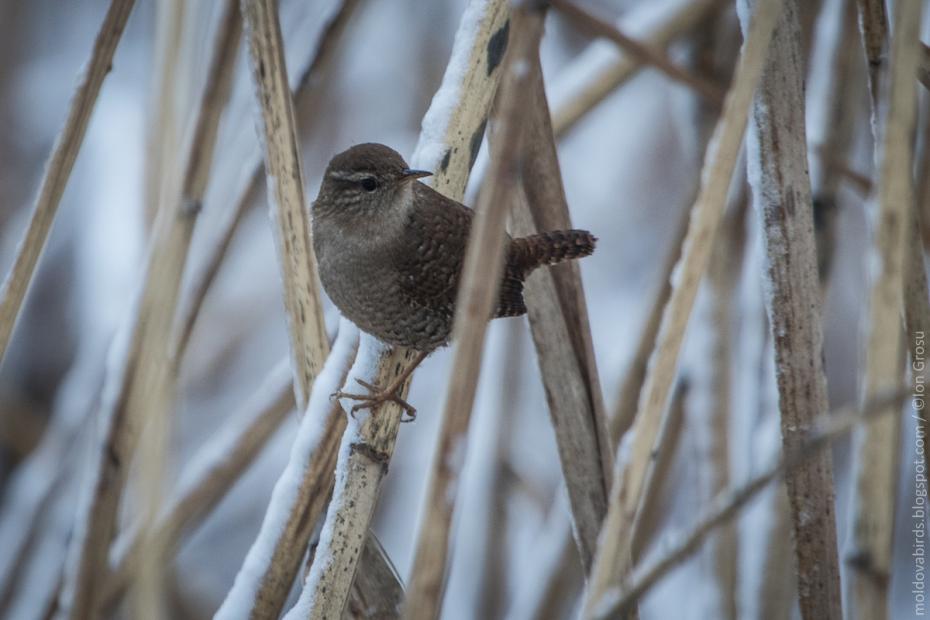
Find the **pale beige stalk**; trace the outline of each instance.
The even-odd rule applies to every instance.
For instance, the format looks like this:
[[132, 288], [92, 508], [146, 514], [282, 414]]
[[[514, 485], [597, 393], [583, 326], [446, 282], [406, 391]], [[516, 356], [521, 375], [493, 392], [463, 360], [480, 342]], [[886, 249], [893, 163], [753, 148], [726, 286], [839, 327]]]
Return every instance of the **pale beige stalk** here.
[[[888, 102], [877, 107], [876, 117], [879, 173], [870, 274], [869, 317], [865, 367], [863, 400], [900, 383], [904, 351], [901, 338], [901, 317], [908, 232], [914, 200], [911, 172], [913, 157], [911, 142], [916, 118], [916, 83], [914, 78], [919, 60], [919, 28], [923, 3], [918, 0], [898, 0], [894, 10], [894, 35], [891, 41], [891, 60], [883, 95]], [[854, 489], [851, 506], [851, 536], [848, 542], [849, 571], [847, 608], [851, 617], [877, 620], [888, 617], [893, 535], [901, 417], [893, 415], [871, 423], [854, 437]]]
[[13, 264], [0, 289], [0, 361], [2, 361], [30, 282], [47, 239], [60, 202], [72, 170], [104, 80], [111, 68], [115, 51], [135, 0], [112, 0], [96, 37], [89, 61], [80, 78], [71, 102], [65, 123], [58, 135], [46, 166], [25, 234], [18, 246]]
[[593, 603], [627, 571], [630, 564], [631, 525], [639, 505], [654, 446], [675, 372], [684, 333], [700, 280], [707, 266], [716, 229], [719, 223], [745, 131], [750, 103], [761, 74], [766, 53], [783, 4], [778, 0], [758, 3], [724, 107], [706, 156], [701, 189], [694, 206], [680, 261], [673, 279], [673, 291], [664, 311], [656, 348], [641, 396], [639, 412], [630, 431], [630, 443], [624, 442], [617, 459], [608, 512], [599, 540], [599, 550], [588, 582], [583, 615], [590, 618], [594, 612]]

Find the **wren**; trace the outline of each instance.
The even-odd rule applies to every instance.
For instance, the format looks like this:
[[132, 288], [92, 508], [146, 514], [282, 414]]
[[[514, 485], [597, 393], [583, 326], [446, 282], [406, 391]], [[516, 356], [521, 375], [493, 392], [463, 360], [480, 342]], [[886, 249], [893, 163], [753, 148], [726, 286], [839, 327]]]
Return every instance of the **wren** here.
[[[431, 175], [428, 171], [410, 169], [399, 153], [379, 143], [358, 144], [333, 157], [325, 172], [319, 194], [312, 206], [312, 237], [323, 288], [342, 314], [364, 331], [388, 344], [417, 350], [417, 360], [384, 390], [357, 379], [371, 394], [362, 395], [339, 392], [335, 396], [362, 401], [351, 410], [370, 408], [385, 401], [397, 402], [412, 418], [416, 411], [396, 394], [403, 383], [430, 352], [449, 343], [453, 323], [459, 280], [474, 213], [470, 208], [441, 194], [417, 179]], [[526, 312], [522, 289], [527, 275], [538, 267], [590, 255], [595, 249], [596, 237], [584, 230], [551, 231], [515, 239], [507, 235], [506, 259], [493, 318], [520, 316]]]

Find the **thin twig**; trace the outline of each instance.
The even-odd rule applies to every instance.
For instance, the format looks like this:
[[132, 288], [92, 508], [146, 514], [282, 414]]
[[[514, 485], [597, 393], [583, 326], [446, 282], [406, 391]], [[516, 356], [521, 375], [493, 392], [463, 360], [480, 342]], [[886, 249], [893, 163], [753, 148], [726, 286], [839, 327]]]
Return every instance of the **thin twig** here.
[[[568, 69], [569, 74], [578, 69], [587, 73], [581, 86], [573, 88], [570, 96], [553, 103], [552, 122], [555, 135], [559, 137], [569, 130], [585, 115], [619, 87], [633, 77], [644, 65], [634, 57], [626, 55], [604, 66], [597, 66], [592, 72], [588, 69], [592, 63], [587, 54], [583, 54], [577, 61], [578, 65]], [[668, 46], [675, 38], [692, 29], [713, 10], [718, 9], [724, 4], [723, 0], [695, 0], [683, 4], [666, 19], [641, 38], [648, 48], [662, 49]]]
[[722, 106], [726, 92], [717, 85], [675, 64], [664, 51], [658, 50], [630, 37], [617, 27], [589, 11], [573, 0], [552, 0], [553, 7], [595, 34], [611, 41], [640, 63], [654, 67], [673, 80], [687, 86], [718, 107]]
[[[434, 171], [434, 186], [448, 196], [460, 200], [463, 196], [470, 168], [481, 142], [488, 110], [501, 72], [500, 66], [509, 33], [508, 4], [505, 0], [472, 0], [467, 10], [468, 20], [463, 22], [453, 44], [452, 58], [441, 87], [423, 121], [424, 129], [411, 163], [415, 167]], [[347, 429], [337, 469], [345, 474], [337, 482], [313, 565], [298, 603], [287, 615], [293, 618], [333, 618], [341, 616], [358, 563], [361, 546], [366, 539], [379, 491], [393, 452], [401, 415], [400, 407], [387, 403], [371, 413], [357, 429], [352, 426]], [[414, 356], [414, 352], [400, 348], [387, 350], [371, 337], [362, 334], [356, 364], [350, 372], [350, 380], [361, 378], [378, 385], [387, 385], [397, 378]], [[406, 395], [406, 384], [399, 395]], [[450, 111], [449, 100], [456, 101]]]
[[65, 123], [57, 137], [43, 176], [26, 232], [18, 246], [14, 262], [0, 289], [0, 362], [2, 362], [17, 318], [40, 256], [45, 244], [68, 180], [81, 145], [104, 79], [111, 69], [114, 54], [135, 0], [112, 0], [94, 42], [90, 59], [78, 82]]
[[[918, 0], [900, 0], [894, 4], [894, 23], [889, 80], [882, 90], [886, 103], [872, 112], [880, 121], [875, 125], [879, 172], [876, 223], [873, 245], [877, 263], [871, 284], [863, 401], [900, 382], [903, 355], [900, 322], [907, 250], [911, 240], [907, 233], [914, 197], [911, 172], [913, 160], [911, 141], [916, 119], [916, 85], [913, 78], [919, 61], [918, 35], [923, 3]], [[854, 469], [855, 483], [851, 506], [851, 533], [848, 552], [849, 572], [849, 611], [852, 618], [878, 619], [887, 617], [892, 555], [900, 422], [898, 418], [885, 418], [866, 427], [855, 435]]]
[[593, 612], [592, 605], [612, 583], [617, 582], [630, 562], [630, 527], [642, 495], [643, 485], [650, 463], [650, 457], [661, 422], [670, 387], [673, 381], [681, 343], [701, 277], [708, 264], [714, 235], [722, 214], [731, 178], [735, 168], [746, 125], [751, 99], [762, 72], [765, 56], [782, 6], [779, 0], [761, 2], [757, 8], [736, 69], [732, 85], [706, 155], [701, 189], [695, 203], [669, 301], [664, 310], [656, 347], [640, 400], [640, 410], [629, 433], [631, 442], [624, 441], [617, 460], [608, 513], [600, 537], [600, 547], [588, 585], [584, 615], [588, 618]]
[[617, 590], [608, 592], [598, 603], [595, 610], [594, 618], [615, 618], [625, 611], [630, 609], [667, 573], [696, 551], [709, 534], [722, 525], [728, 522], [762, 490], [772, 481], [809, 461], [860, 424], [900, 407], [905, 394], [904, 390], [896, 390], [877, 397], [860, 408], [850, 407], [844, 408], [823, 418], [807, 432], [807, 438], [795, 452], [783, 456], [779, 461], [738, 488], [720, 493], [688, 532], [670, 538], [675, 541], [664, 554], [655, 560], [636, 568], [629, 579]]

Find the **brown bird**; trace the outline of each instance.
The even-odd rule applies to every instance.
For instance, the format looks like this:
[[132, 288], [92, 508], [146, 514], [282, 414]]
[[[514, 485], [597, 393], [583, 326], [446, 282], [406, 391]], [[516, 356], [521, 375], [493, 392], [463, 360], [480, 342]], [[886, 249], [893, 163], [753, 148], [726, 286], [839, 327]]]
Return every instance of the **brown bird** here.
[[[417, 180], [432, 173], [410, 169], [397, 151], [377, 143], [358, 144], [332, 158], [324, 174], [319, 194], [311, 209], [313, 242], [323, 288], [341, 312], [362, 330], [391, 345], [410, 348], [419, 352], [415, 362], [384, 390], [357, 379], [371, 393], [366, 395], [339, 393], [333, 395], [361, 401], [352, 411], [393, 400], [403, 407], [412, 418], [416, 411], [396, 394], [401, 385], [430, 352], [449, 343], [460, 276], [474, 213], [471, 209], [443, 195]], [[543, 233], [515, 239], [507, 237], [506, 261], [494, 318], [519, 316], [526, 312], [522, 286], [527, 275], [537, 267], [592, 254], [597, 239], [588, 231], [568, 230]]]

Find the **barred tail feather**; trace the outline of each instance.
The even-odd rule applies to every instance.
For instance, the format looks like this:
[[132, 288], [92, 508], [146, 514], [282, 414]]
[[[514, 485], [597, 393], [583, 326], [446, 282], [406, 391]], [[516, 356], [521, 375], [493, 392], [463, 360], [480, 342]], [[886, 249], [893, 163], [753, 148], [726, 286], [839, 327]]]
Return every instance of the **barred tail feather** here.
[[590, 255], [594, 252], [597, 238], [589, 232], [582, 230], [561, 230], [541, 233], [513, 240], [510, 247], [511, 257], [511, 264], [519, 265], [525, 274], [540, 266], [556, 264], [564, 260], [569, 260], [584, 257]]

